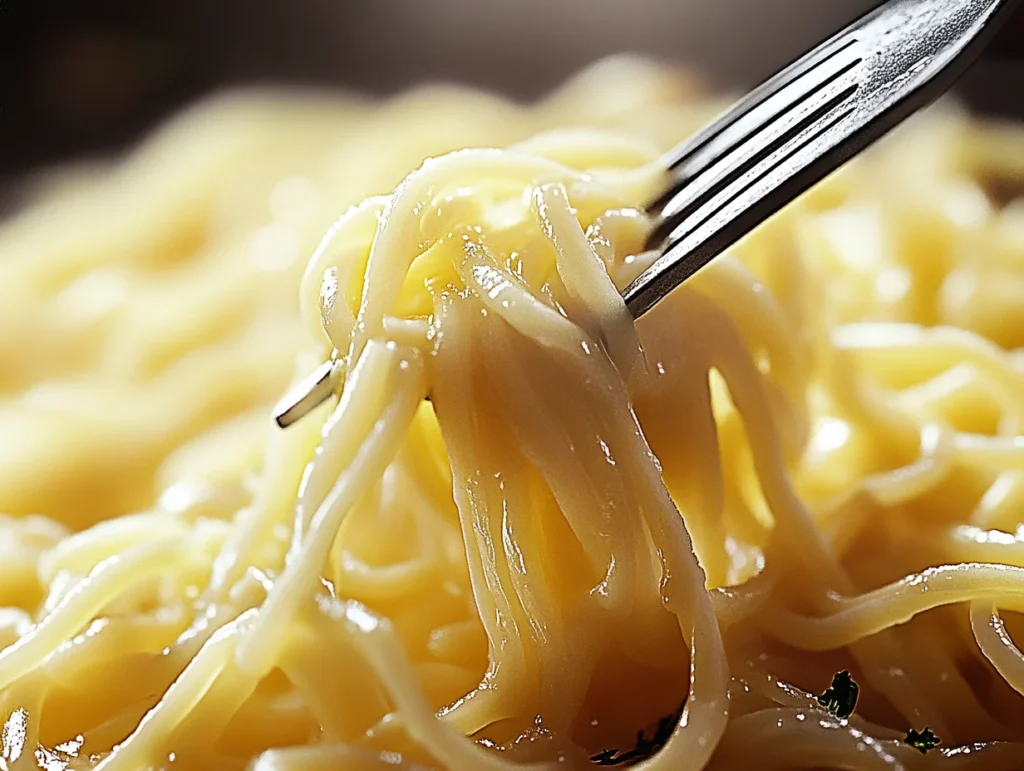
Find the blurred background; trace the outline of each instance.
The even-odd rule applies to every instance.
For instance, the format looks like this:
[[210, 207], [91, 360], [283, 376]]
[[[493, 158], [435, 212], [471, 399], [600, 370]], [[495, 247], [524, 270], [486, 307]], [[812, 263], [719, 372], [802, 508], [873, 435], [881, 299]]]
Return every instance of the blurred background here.
[[[452, 80], [494, 89], [525, 100], [541, 94], [590, 61], [617, 51], [637, 51], [694, 65], [719, 86], [737, 88], [753, 84], [831, 32], [877, 4], [871, 0], [0, 0], [0, 189], [25, 170], [86, 153], [104, 152], [133, 140], [168, 112], [211, 90], [237, 84], [315, 84], [388, 94], [426, 80]], [[961, 87], [961, 94], [979, 110], [1024, 116], [1024, 13], [1020, 15]]]

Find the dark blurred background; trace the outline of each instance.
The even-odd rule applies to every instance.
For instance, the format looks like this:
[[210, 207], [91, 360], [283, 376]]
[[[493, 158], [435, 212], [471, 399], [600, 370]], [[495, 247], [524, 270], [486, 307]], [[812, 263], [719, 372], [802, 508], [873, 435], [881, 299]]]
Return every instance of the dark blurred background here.
[[[452, 80], [492, 88], [523, 99], [542, 94], [581, 66], [610, 52], [638, 51], [695, 65], [721, 86], [737, 88], [754, 83], [875, 4], [878, 0], [0, 0], [0, 187], [26, 169], [85, 153], [106, 151], [130, 141], [171, 110], [208, 91], [228, 85], [259, 83], [297, 83], [347, 87], [375, 93], [390, 93], [425, 80]], [[960, 93], [980, 110], [1024, 117], [1024, 13], [1019, 16], [963, 84]]]

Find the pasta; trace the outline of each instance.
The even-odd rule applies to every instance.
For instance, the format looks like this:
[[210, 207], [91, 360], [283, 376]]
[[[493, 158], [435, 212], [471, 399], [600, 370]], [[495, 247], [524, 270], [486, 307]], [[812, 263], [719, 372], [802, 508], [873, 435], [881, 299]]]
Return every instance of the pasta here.
[[[529, 108], [458, 88], [424, 88], [380, 105], [341, 95], [244, 93], [218, 98], [183, 114], [121, 162], [49, 176], [31, 204], [0, 228], [0, 705], [2, 769], [252, 769], [549, 769], [631, 764], [662, 769], [1024, 769], [1024, 427], [1024, 209], [1021, 128], [979, 124], [948, 103], [933, 109], [782, 212], [634, 323], [618, 293], [651, 262], [643, 204], [663, 185], [660, 155], [719, 109], [687, 75], [626, 57], [599, 64]], [[284, 389], [326, 359], [335, 360], [340, 393], [285, 431], [271, 424], [270, 407]], [[823, 691], [846, 670], [860, 687], [852, 715]]]

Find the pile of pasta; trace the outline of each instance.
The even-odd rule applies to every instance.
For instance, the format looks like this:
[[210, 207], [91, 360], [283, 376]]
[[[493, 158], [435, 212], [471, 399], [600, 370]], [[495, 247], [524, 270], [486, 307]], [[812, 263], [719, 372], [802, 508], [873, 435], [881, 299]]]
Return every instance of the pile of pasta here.
[[[1024, 581], [1024, 203], [1024, 128], [978, 123], [949, 103], [925, 114], [778, 215], [634, 323], [618, 293], [653, 261], [644, 206], [664, 184], [662, 154], [720, 109], [688, 75], [628, 57], [598, 64], [530, 107], [455, 87], [424, 88], [382, 103], [342, 95], [237, 93], [206, 102], [175, 119], [125, 159], [71, 168], [39, 179], [33, 201], [0, 227], [0, 768], [7, 769], [457, 769], [546, 769], [635, 764], [660, 769], [839, 769], [1022, 769], [1024, 761]], [[338, 394], [285, 431], [270, 418], [276, 398], [325, 359], [334, 360]], [[838, 671], [860, 686], [853, 714], [821, 696]]]

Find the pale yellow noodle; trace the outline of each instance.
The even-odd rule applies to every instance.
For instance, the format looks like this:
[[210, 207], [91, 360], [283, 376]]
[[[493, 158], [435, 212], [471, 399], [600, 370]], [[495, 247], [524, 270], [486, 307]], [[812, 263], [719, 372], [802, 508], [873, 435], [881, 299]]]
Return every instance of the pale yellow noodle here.
[[[652, 771], [683, 769], [1024, 769], [1024, 657], [1020, 650], [1024, 552], [1024, 128], [984, 125], [946, 104], [928, 112], [763, 225], [635, 323], [619, 293], [655, 260], [644, 206], [661, 191], [665, 153], [719, 109], [685, 74], [627, 56], [598, 64], [534, 106], [449, 86], [420, 89], [382, 104], [343, 95], [238, 94], [214, 99], [180, 116], [123, 161], [50, 176], [35, 199], [0, 228], [0, 768], [81, 770], [312, 771], [316, 769], [574, 769], [627, 759]], [[329, 359], [336, 393], [286, 431], [273, 424], [270, 406], [284, 391]], [[817, 698], [841, 669], [858, 680], [861, 698], [849, 719], [830, 713]], [[901, 740], [929, 726], [942, 741], [925, 755]]]

